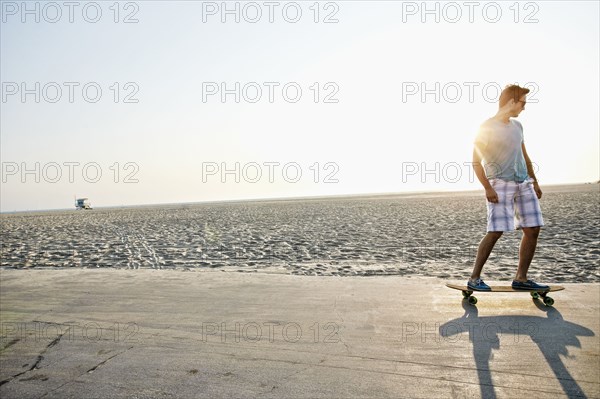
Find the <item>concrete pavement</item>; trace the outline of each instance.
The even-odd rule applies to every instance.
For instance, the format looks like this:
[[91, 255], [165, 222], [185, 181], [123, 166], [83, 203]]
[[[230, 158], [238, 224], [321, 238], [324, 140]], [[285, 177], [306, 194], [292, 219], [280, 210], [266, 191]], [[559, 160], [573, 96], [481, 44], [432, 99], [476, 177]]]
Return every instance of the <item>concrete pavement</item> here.
[[554, 308], [532, 300], [528, 294], [481, 293], [476, 307], [463, 302], [461, 292], [445, 288], [445, 280], [396, 276], [374, 277], [312, 277], [271, 274], [210, 271], [123, 270], [78, 269], [74, 270], [30, 270], [0, 270], [0, 397], [5, 398], [48, 398], [295, 397], [429, 398], [448, 397], [600, 397], [600, 284], [564, 284], [566, 290], [554, 293]]

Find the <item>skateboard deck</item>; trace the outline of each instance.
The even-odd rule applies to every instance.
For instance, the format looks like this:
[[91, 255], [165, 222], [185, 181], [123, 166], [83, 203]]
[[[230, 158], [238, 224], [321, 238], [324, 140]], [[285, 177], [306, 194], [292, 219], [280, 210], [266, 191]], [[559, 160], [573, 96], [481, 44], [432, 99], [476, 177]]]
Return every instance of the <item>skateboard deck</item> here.
[[477, 303], [477, 298], [472, 294], [475, 292], [479, 293], [500, 292], [510, 292], [529, 293], [535, 301], [541, 297], [545, 305], [550, 306], [554, 305], [554, 300], [550, 297], [546, 293], [557, 291], [564, 290], [564, 287], [555, 285], [549, 286], [549, 288], [541, 290], [533, 290], [515, 289], [510, 286], [490, 286], [491, 290], [489, 291], [476, 291], [464, 285], [460, 285], [447, 283], [446, 286], [453, 289], [462, 291], [463, 297], [468, 300], [469, 303], [473, 305]]

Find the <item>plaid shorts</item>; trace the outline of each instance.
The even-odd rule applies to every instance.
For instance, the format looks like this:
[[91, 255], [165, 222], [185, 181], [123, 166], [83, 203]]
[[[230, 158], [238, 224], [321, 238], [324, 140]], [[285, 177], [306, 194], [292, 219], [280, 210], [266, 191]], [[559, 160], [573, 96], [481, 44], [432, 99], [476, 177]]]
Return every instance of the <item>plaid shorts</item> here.
[[499, 179], [490, 179], [490, 183], [497, 194], [498, 198], [498, 203], [492, 203], [487, 201], [487, 232], [498, 231], [510, 231], [524, 227], [536, 227], [544, 225], [539, 201], [533, 187], [533, 179], [528, 179], [521, 183], [506, 181]]

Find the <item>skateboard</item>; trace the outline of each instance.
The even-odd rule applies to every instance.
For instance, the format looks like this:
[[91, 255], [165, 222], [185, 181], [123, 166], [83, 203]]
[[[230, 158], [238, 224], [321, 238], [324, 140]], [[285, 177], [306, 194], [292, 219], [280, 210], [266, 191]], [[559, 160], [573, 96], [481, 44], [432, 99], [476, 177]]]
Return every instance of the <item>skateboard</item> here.
[[491, 291], [475, 291], [469, 288], [465, 285], [460, 285], [447, 283], [446, 286], [450, 288], [462, 291], [463, 296], [471, 305], [475, 305], [477, 302], [477, 298], [472, 294], [475, 292], [479, 293], [496, 292], [521, 292], [519, 293], [528, 292], [534, 300], [538, 300], [541, 297], [545, 305], [550, 306], [554, 305], [554, 301], [551, 297], [547, 296], [547, 293], [557, 291], [564, 290], [564, 287], [555, 285], [543, 290], [533, 290], [515, 289], [510, 286], [490, 286]]

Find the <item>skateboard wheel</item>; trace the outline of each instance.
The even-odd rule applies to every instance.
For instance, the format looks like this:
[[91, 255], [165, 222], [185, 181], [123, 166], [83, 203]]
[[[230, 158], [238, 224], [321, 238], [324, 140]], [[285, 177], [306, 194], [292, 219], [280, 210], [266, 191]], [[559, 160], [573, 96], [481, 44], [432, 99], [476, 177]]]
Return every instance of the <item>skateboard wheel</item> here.
[[472, 305], [475, 305], [477, 302], [477, 298], [473, 296], [469, 296], [468, 298], [468, 302]]
[[462, 294], [464, 298], [469, 298], [471, 295], [471, 293], [467, 291], [462, 291]]
[[539, 299], [539, 295], [540, 296], [538, 292], [532, 292], [530, 293], [533, 299]]
[[550, 297], [546, 296], [545, 298], [544, 296], [544, 304], [548, 306], [552, 306], [554, 304], [554, 300]]

